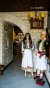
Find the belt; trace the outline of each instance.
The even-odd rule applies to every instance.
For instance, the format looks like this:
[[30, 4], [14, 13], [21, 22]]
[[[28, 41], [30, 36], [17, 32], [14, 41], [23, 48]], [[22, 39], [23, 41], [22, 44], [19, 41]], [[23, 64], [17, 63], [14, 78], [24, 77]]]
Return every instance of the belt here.
[[43, 56], [44, 54], [45, 56], [45, 52], [41, 51], [38, 51], [39, 54]]
[[24, 48], [27, 49], [32, 49], [30, 48]]

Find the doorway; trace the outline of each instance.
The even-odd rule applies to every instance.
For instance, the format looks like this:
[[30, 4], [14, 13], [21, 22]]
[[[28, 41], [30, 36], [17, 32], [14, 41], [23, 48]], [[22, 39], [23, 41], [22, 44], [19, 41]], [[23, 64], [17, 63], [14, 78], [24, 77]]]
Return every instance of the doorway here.
[[13, 32], [13, 58], [16, 63], [17, 61], [22, 59], [22, 42], [24, 35], [21, 29], [17, 26], [12, 26], [14, 27]]

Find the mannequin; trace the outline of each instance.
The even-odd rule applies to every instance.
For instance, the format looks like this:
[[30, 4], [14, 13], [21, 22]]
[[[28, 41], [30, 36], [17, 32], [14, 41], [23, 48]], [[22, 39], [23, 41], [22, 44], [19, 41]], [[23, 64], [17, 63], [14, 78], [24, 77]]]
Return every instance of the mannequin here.
[[26, 33], [22, 43], [23, 56], [22, 59], [21, 69], [25, 71], [25, 78], [27, 78], [27, 72], [31, 72], [32, 78], [33, 76], [33, 62], [32, 51], [34, 48], [32, 45], [32, 41], [31, 37], [29, 33]]
[[40, 39], [37, 43], [37, 48], [38, 50], [37, 55], [36, 64], [37, 76], [33, 78], [37, 79], [36, 80], [36, 84], [41, 85], [41, 86], [45, 84], [45, 81], [43, 79], [44, 74], [47, 69], [47, 61], [46, 57], [47, 59], [46, 54], [46, 47], [48, 44], [48, 42], [46, 36], [46, 32], [44, 31], [42, 31], [41, 36], [41, 41]]

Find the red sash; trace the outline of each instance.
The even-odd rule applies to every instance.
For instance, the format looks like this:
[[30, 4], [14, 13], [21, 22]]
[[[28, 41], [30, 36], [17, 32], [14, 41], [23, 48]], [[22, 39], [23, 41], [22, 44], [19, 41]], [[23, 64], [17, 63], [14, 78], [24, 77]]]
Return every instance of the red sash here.
[[38, 52], [40, 55], [41, 56], [45, 55], [45, 52], [39, 51]]

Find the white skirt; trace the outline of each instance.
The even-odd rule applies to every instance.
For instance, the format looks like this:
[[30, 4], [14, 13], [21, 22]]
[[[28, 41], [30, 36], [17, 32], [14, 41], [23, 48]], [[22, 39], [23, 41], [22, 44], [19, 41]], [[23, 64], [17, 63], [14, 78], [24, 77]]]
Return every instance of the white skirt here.
[[24, 69], [27, 68], [33, 68], [33, 63], [32, 50], [30, 49], [25, 49], [23, 55], [21, 67]]
[[40, 59], [39, 54], [40, 53], [37, 53], [36, 64], [36, 69], [43, 70], [47, 70], [47, 63], [46, 56], [44, 54]]

